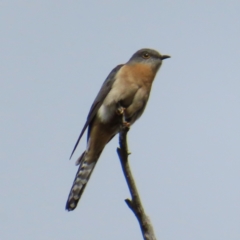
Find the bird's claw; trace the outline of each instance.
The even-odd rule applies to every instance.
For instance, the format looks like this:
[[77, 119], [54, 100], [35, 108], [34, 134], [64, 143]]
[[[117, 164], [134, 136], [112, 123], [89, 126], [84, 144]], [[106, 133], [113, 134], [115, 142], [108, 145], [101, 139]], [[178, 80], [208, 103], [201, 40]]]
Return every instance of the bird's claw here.
[[130, 123], [126, 121], [123, 121], [123, 126], [129, 129], [130, 127]]
[[122, 107], [119, 103], [118, 106], [116, 110], [116, 113], [117, 115], [122, 117], [122, 125], [123, 127], [128, 129], [128, 131], [130, 127], [130, 123], [125, 120], [125, 114], [126, 108]]
[[126, 109], [126, 108], [119, 106], [116, 111], [116, 114], [120, 116], [123, 115]]

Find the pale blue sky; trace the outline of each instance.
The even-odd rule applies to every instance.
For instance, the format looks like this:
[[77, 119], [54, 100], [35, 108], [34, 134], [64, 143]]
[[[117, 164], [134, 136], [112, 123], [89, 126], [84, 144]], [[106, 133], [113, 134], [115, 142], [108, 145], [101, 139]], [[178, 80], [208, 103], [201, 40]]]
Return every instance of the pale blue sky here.
[[0, 239], [51, 240], [141, 239], [141, 233], [136, 219], [124, 202], [129, 195], [116, 152], [118, 141], [116, 137], [105, 149], [77, 209], [73, 212], [64, 211], [65, 203], [77, 169], [73, 163], [84, 149], [86, 142], [85, 136], [72, 160], [68, 160], [73, 147], [85, 120], [90, 107], [100, 87], [108, 74], [117, 64], [126, 62], [136, 50], [145, 47], [153, 48], [172, 57], [166, 60], [155, 80], [147, 108], [143, 116], [129, 132], [130, 162], [145, 209], [152, 221], [158, 239], [171, 240], [181, 239], [188, 240], [240, 240], [240, 81], [240, 1], [234, 1], [86, 1], [45, 1], [1, 0], [0, 5], [0, 115], [0, 142], [1, 146], [0, 181], [1, 196], [0, 201]]

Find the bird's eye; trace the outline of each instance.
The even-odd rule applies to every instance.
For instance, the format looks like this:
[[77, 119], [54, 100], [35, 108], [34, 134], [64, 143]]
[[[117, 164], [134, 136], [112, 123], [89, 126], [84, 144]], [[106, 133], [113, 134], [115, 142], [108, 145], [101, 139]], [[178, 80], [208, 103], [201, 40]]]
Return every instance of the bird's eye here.
[[145, 59], [151, 58], [150, 57], [149, 53], [146, 52], [142, 54], [142, 57]]

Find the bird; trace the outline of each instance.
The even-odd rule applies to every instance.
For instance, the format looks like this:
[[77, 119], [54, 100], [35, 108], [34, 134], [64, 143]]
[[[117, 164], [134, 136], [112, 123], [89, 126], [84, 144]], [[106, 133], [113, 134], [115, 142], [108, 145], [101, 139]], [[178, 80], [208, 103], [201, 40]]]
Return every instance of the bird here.
[[120, 64], [113, 69], [107, 77], [100, 89], [91, 107], [85, 123], [74, 147], [71, 154], [70, 159], [73, 155], [86, 129], [88, 128], [87, 135], [87, 148], [77, 160], [76, 163], [79, 167], [72, 185], [66, 204], [66, 210], [71, 211], [75, 209], [96, 165], [97, 162], [104, 148], [107, 144], [115, 135], [119, 133], [123, 124], [127, 127], [130, 128], [135, 121], [142, 115], [148, 101], [153, 81], [164, 59], [170, 58], [170, 55], [163, 55], [155, 50], [147, 48], [143, 48], [134, 53], [130, 59], [124, 64]]

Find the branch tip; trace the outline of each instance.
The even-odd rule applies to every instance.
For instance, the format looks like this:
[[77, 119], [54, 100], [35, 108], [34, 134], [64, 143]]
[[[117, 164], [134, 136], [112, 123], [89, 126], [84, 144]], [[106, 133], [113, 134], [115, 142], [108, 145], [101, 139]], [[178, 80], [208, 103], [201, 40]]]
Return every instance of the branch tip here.
[[131, 153], [128, 151], [127, 136], [127, 132], [129, 131], [129, 127], [124, 126], [123, 125], [119, 134], [119, 143], [120, 147], [117, 148], [117, 152], [119, 157], [122, 168], [128, 187], [131, 194], [132, 200], [129, 199], [125, 199], [125, 201], [128, 206], [132, 211], [136, 217], [140, 225], [140, 226], [144, 240], [156, 240], [153, 229], [149, 217], [145, 214], [135, 183], [134, 179], [132, 175], [130, 167], [128, 161], [128, 157]]

